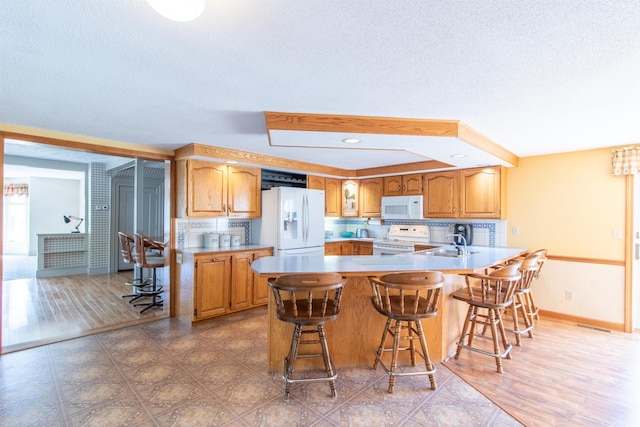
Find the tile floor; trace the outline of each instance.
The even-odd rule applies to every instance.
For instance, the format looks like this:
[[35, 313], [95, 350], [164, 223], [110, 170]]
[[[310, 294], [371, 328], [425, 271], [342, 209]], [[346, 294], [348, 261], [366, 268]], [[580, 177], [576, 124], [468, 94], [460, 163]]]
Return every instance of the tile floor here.
[[520, 424], [442, 365], [437, 365], [438, 390], [430, 390], [427, 377], [399, 377], [394, 395], [387, 395], [388, 378], [382, 369], [338, 369], [338, 398], [330, 399], [328, 386], [325, 382], [296, 385], [287, 404], [282, 401], [284, 385], [280, 375], [269, 375], [266, 370], [266, 308], [258, 308], [211, 321], [193, 328], [174, 319], [166, 319], [8, 354], [0, 356], [0, 426], [199, 426], [218, 425], [241, 426], [512, 426]]

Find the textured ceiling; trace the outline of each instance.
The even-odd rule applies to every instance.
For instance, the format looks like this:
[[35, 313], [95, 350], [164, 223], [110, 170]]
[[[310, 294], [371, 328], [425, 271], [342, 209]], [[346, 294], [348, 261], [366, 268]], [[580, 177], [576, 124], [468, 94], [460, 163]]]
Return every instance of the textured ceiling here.
[[[174, 149], [194, 142], [351, 169], [414, 159], [408, 154], [384, 156], [378, 151], [345, 154], [344, 150], [303, 146], [269, 146], [263, 111], [459, 120], [520, 157], [640, 142], [640, 7], [637, 0], [521, 0], [392, 1], [388, 0], [208, 0], [204, 15], [190, 23], [171, 22], [157, 14], [144, 1], [10, 0], [0, 2], [0, 57], [0, 123], [10, 124], [168, 149]], [[401, 141], [389, 139], [388, 148], [403, 149]]]

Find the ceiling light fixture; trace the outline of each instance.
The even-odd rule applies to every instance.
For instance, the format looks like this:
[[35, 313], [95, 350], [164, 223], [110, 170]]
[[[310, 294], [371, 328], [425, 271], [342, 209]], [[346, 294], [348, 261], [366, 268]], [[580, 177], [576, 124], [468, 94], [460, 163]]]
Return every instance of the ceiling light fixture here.
[[157, 12], [163, 16], [174, 21], [185, 22], [194, 20], [200, 16], [204, 10], [205, 4], [205, 0], [146, 0], [149, 5]]
[[227, 160], [226, 163], [229, 164], [238, 164], [238, 161], [232, 160]]
[[468, 156], [465, 154], [453, 154], [455, 155], [451, 155], [450, 157], [455, 158], [464, 158]]
[[342, 140], [343, 142], [353, 144], [361, 142], [361, 140], [356, 138], [347, 138]]

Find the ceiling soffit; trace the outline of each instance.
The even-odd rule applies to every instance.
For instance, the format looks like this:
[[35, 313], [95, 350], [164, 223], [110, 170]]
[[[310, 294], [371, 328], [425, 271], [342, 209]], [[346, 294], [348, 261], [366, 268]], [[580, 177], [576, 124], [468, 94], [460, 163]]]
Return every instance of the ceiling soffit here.
[[[295, 148], [336, 149], [350, 150], [353, 155], [370, 156], [372, 167], [351, 171], [350, 176], [366, 176], [396, 173], [398, 169], [407, 171], [464, 168], [490, 165], [517, 166], [518, 157], [460, 121], [448, 120], [408, 119], [400, 118], [292, 113], [264, 112], [270, 145]], [[407, 159], [400, 164], [376, 164], [376, 161], [392, 159], [403, 153]], [[362, 141], [357, 144], [346, 144], [343, 140], [347, 138], [356, 138]], [[458, 158], [453, 156], [460, 153], [468, 155]]]

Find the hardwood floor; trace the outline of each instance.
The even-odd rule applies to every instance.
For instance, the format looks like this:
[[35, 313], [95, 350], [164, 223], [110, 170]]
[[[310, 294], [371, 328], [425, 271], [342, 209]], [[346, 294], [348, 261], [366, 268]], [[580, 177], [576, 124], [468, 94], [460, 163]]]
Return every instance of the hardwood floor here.
[[[494, 359], [469, 351], [463, 350], [458, 360], [451, 358], [443, 364], [523, 424], [529, 426], [601, 426], [608, 425], [619, 426], [636, 425], [640, 417], [640, 409], [637, 404], [637, 397], [640, 393], [640, 335], [596, 330], [557, 320], [542, 319], [536, 322], [533, 339], [523, 338], [523, 347], [514, 347], [511, 360], [504, 360], [504, 374], [497, 374]], [[509, 339], [515, 341], [510, 334]]]
[[[3, 280], [2, 335], [2, 352], [5, 353], [53, 342], [149, 321], [168, 316], [168, 303], [163, 309], [155, 308], [141, 314], [140, 310], [145, 307], [135, 307], [121, 296], [131, 293], [131, 288], [124, 283], [133, 277], [133, 272], [124, 272], [105, 275], [76, 275], [40, 279], [32, 278], [9, 280]], [[165, 295], [169, 294], [166, 286]]]

